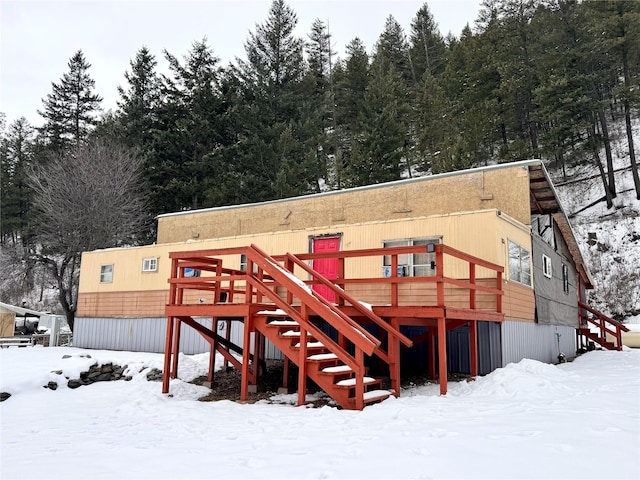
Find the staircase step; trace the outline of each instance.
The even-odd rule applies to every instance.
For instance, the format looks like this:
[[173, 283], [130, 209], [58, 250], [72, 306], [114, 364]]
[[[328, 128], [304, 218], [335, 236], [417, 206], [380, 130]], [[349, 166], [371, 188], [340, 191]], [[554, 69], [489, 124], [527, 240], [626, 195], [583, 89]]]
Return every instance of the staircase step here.
[[[356, 378], [349, 378], [351, 379], [347, 379], [336, 382], [336, 386], [343, 387], [351, 387], [356, 385]], [[367, 385], [375, 383], [380, 381], [376, 379], [371, 377], [367, 377], [365, 376], [363, 380], [364, 381], [364, 385]]]
[[337, 360], [338, 358], [337, 354], [331, 353], [323, 353], [321, 354], [315, 354], [307, 357], [307, 360], [312, 361], [320, 361], [333, 360]]
[[269, 327], [291, 326], [299, 326], [299, 323], [293, 320], [277, 320], [270, 322], [266, 325]]
[[321, 373], [331, 374], [336, 373], [341, 373], [350, 372], [353, 370], [347, 365], [339, 365], [337, 366], [327, 367], [321, 370]]
[[[307, 346], [307, 349], [311, 349], [324, 348], [325, 346], [321, 342], [317, 341], [315, 342], [308, 342], [306, 346]], [[301, 345], [300, 342], [299, 342], [294, 345], [294, 348], [300, 348]]]
[[[293, 330], [289, 330], [283, 333], [280, 333], [281, 336], [290, 337], [300, 337], [302, 332]], [[307, 337], [308, 337], [312, 336], [310, 332], [306, 332]]]
[[364, 402], [367, 403], [383, 400], [394, 394], [393, 390], [372, 390], [364, 393]]

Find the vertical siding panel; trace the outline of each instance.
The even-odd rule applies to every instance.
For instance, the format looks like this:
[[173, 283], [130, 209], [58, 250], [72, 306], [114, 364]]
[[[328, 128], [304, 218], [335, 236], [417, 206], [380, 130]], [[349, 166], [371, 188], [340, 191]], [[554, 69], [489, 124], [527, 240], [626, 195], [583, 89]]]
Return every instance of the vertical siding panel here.
[[502, 326], [503, 354], [503, 365], [518, 362], [524, 358], [529, 358], [548, 363], [557, 362], [558, 344], [556, 333], [560, 334], [560, 351], [567, 356], [575, 356], [576, 352], [575, 343], [575, 328], [566, 326], [542, 325], [533, 323], [515, 322], [505, 321]]

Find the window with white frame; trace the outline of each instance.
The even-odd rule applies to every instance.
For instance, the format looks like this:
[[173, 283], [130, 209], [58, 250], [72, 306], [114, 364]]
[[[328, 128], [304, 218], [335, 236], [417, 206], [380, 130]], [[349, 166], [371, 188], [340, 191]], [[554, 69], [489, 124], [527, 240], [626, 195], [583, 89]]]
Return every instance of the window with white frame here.
[[513, 241], [509, 240], [508, 242], [509, 258], [509, 279], [526, 285], [531, 285], [531, 265], [530, 252]]
[[[243, 271], [247, 271], [247, 257], [245, 254], [241, 254], [240, 257], [240, 270]], [[258, 265], [254, 263], [253, 266], [253, 272], [256, 273], [258, 272]]]
[[145, 272], [156, 272], [158, 267], [158, 261], [157, 257], [151, 257], [149, 258], [144, 258], [143, 261], [142, 271]]
[[[425, 247], [424, 253], [398, 255], [398, 276], [434, 276], [436, 273], [435, 256], [435, 252], [427, 252]], [[415, 246], [440, 243], [440, 237], [432, 237], [430, 238], [404, 239], [400, 240], [389, 240], [383, 242], [383, 248], [389, 248], [404, 246]], [[386, 254], [383, 258], [383, 274], [386, 278], [391, 276], [391, 268], [392, 257]]]
[[110, 264], [101, 266], [100, 279], [100, 283], [112, 283], [113, 277], [113, 264]]
[[569, 294], [569, 273], [567, 265], [563, 264], [562, 266], [563, 284], [563, 290], [565, 294]]
[[544, 276], [548, 278], [552, 278], [552, 267], [551, 258], [546, 255], [542, 255], [543, 264], [542, 262], [543, 272]]

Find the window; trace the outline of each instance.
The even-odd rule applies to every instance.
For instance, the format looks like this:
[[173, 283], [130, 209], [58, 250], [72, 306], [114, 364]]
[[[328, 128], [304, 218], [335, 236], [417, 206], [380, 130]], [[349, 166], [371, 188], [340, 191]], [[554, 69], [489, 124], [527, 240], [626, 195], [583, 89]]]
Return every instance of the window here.
[[100, 283], [111, 283], [113, 279], [113, 264], [108, 264], [110, 265], [102, 265], [101, 268], [100, 279]]
[[569, 294], [569, 274], [567, 265], [563, 264], [562, 266], [563, 286], [563, 290], [565, 294]]
[[[241, 254], [240, 257], [240, 270], [243, 271], [247, 271], [247, 257], [245, 254]], [[258, 265], [254, 263], [253, 266], [253, 272], [256, 273], [258, 272]]]
[[143, 259], [143, 264], [142, 271], [145, 272], [157, 272], [158, 260], [155, 256], [151, 258], [147, 258]]
[[552, 278], [552, 265], [550, 257], [546, 256], [547, 255], [542, 255], [543, 265], [542, 264], [543, 269], [543, 273], [545, 277], [550, 278]]
[[531, 285], [531, 268], [530, 255], [529, 251], [523, 248], [513, 241], [509, 240], [508, 242], [509, 258], [509, 279], [526, 285]]
[[197, 269], [189, 268], [184, 268], [184, 272], [183, 276], [186, 278], [196, 277], [200, 277], [201, 275], [201, 271]]
[[[406, 254], [398, 255], [398, 276], [434, 276], [436, 272], [435, 267], [435, 252], [427, 252], [416, 254]], [[383, 241], [383, 248], [389, 248], [403, 246], [414, 246], [440, 243], [440, 237], [429, 238]], [[391, 268], [392, 257], [386, 254], [383, 258], [383, 274], [386, 278], [391, 276]]]

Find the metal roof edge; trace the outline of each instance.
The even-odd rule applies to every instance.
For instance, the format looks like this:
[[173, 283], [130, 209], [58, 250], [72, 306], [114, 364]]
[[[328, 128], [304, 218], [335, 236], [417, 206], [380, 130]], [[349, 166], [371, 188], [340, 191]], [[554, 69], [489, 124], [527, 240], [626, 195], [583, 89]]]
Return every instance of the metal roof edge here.
[[[398, 185], [422, 182], [454, 176], [476, 173], [506, 168], [527, 167], [533, 165], [544, 165], [541, 159], [532, 159], [515, 162], [503, 163], [468, 169], [442, 173], [433, 175], [428, 175], [382, 183], [331, 191], [299, 196], [260, 202], [213, 207], [201, 209], [173, 212], [157, 215], [156, 219], [185, 215], [197, 214], [218, 211], [228, 210], [251, 207], [261, 205], [275, 204], [335, 195], [354, 192], [370, 190]], [[544, 173], [548, 176], [546, 169]]]

